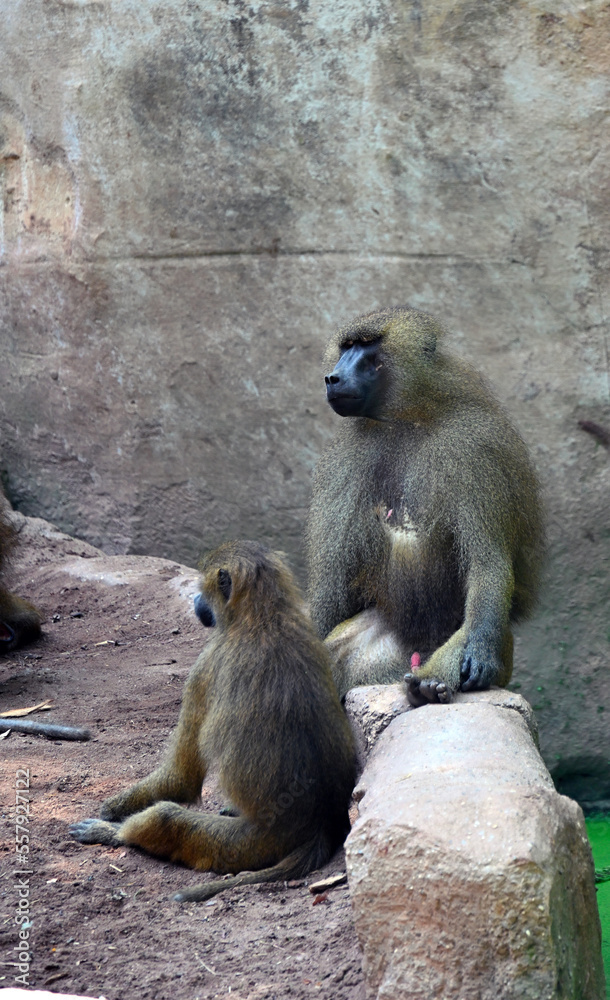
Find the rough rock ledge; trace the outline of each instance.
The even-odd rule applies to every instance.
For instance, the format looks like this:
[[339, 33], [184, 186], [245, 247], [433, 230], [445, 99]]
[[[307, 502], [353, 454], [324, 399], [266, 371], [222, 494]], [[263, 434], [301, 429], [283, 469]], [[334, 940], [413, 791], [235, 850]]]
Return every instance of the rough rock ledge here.
[[536, 746], [535, 718], [522, 697], [500, 690], [459, 696], [454, 703], [408, 710], [400, 686], [356, 689], [348, 695], [347, 706], [366, 748], [379, 735], [356, 791], [360, 811], [346, 844], [348, 874], [356, 927], [364, 957], [364, 966], [371, 996], [393, 1000], [603, 1000], [605, 992], [601, 953], [601, 933], [595, 895], [593, 865], [582, 812], [577, 803], [557, 793]]

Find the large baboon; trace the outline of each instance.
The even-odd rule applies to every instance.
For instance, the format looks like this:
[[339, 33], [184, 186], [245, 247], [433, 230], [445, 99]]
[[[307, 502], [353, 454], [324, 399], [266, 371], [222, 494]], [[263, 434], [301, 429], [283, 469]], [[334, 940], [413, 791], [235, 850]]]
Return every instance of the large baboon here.
[[[206, 558], [202, 566], [201, 595], [196, 601], [197, 615], [215, 630], [186, 681], [181, 713], [162, 766], [134, 786], [103, 802], [101, 820], [89, 819], [75, 825], [71, 832], [84, 843], [131, 844], [203, 871], [245, 874], [178, 893], [179, 900], [203, 900], [232, 885], [291, 878], [323, 865], [343, 841], [349, 828], [348, 806], [355, 779], [355, 754], [352, 734], [333, 682], [328, 651], [315, 633], [291, 573], [276, 554], [254, 542], [227, 543]], [[212, 764], [218, 768], [220, 782], [230, 804], [229, 815], [213, 815], [190, 811], [176, 803], [193, 803], [199, 798], [203, 780]]]
[[[335, 678], [341, 695], [355, 684], [387, 682], [406, 675], [409, 699], [413, 705], [450, 700], [452, 692], [507, 684], [512, 670], [512, 623], [528, 614], [535, 603], [543, 535], [538, 483], [524, 444], [477, 370], [443, 350], [443, 329], [432, 317], [404, 306], [362, 316], [333, 335], [325, 354], [327, 401], [343, 419], [334, 441], [318, 463], [308, 524], [309, 597], [314, 623], [335, 654]], [[421, 669], [409, 670], [409, 657], [414, 652], [433, 653]]]
[[[40, 612], [29, 602], [10, 592], [0, 583], [0, 652], [7, 652], [40, 636], [42, 618]], [[0, 575], [5, 566], [10, 551], [16, 540], [16, 533], [10, 517], [8, 505], [0, 489]]]

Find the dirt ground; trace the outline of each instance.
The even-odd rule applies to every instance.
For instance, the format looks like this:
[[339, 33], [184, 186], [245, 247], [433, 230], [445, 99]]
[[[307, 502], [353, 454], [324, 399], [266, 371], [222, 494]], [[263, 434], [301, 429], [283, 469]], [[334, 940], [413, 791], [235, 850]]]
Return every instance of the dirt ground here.
[[[22, 540], [8, 580], [12, 588], [37, 603], [46, 616], [42, 642], [0, 658], [0, 711], [33, 705], [51, 698], [54, 708], [29, 718], [89, 727], [94, 738], [85, 743], [53, 742], [41, 737], [11, 735], [1, 741], [2, 827], [0, 888], [2, 907], [0, 987], [14, 986], [13, 950], [17, 941], [14, 837], [16, 776], [19, 769], [29, 773], [30, 842], [31, 988], [104, 997], [108, 1000], [233, 997], [237, 999], [325, 997], [334, 1000], [365, 1000], [360, 950], [354, 931], [347, 885], [334, 889], [316, 905], [307, 885], [318, 875], [344, 870], [343, 854], [302, 883], [253, 886], [233, 891], [203, 904], [177, 904], [170, 899], [175, 890], [211, 878], [146, 856], [134, 849], [84, 846], [71, 839], [67, 829], [73, 820], [97, 814], [103, 799], [153, 770], [177, 718], [183, 682], [206, 638], [191, 609], [197, 573], [159, 558], [110, 556], [53, 530], [46, 522], [18, 517]], [[222, 804], [212, 781], [204, 787], [202, 808], [216, 810]]]

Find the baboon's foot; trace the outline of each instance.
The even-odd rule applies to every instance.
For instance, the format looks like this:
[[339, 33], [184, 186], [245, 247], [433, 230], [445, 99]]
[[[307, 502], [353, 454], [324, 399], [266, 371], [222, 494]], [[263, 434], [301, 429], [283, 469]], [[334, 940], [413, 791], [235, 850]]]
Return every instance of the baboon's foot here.
[[407, 695], [410, 705], [417, 708], [430, 703], [437, 703], [448, 704], [452, 699], [452, 692], [446, 682], [434, 677], [428, 678], [421, 678], [414, 674], [409, 672], [404, 677], [407, 688]]
[[101, 844], [107, 846], [117, 846], [121, 843], [117, 838], [116, 834], [120, 824], [116, 823], [111, 823], [101, 819], [95, 818], [88, 818], [70, 826], [69, 831], [72, 836], [83, 844]]

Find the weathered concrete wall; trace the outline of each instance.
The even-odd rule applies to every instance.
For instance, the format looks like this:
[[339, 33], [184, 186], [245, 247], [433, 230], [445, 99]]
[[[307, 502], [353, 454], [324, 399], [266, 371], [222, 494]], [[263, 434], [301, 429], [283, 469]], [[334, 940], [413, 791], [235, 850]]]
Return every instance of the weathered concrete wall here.
[[609, 452], [577, 427], [580, 417], [610, 426], [607, 330], [610, 155], [607, 124], [610, 57], [610, 10], [605, 1], [379, 0], [361, 2], [202, 0], [0, 0], [0, 167], [2, 176], [0, 428], [1, 466], [10, 497], [20, 510], [47, 518], [110, 552], [145, 552], [195, 563], [201, 550], [229, 535], [253, 536], [284, 547], [297, 561], [312, 467], [337, 418], [326, 409], [317, 361], [330, 328], [361, 311], [406, 301], [437, 314], [451, 327], [454, 346], [484, 368], [530, 444], [548, 495], [551, 541], [547, 589], [540, 615], [518, 642], [516, 679], [536, 706], [549, 765], [599, 776], [591, 794], [610, 800], [607, 591], [605, 585], [610, 553]]

